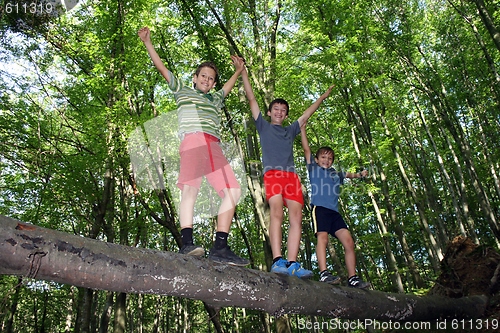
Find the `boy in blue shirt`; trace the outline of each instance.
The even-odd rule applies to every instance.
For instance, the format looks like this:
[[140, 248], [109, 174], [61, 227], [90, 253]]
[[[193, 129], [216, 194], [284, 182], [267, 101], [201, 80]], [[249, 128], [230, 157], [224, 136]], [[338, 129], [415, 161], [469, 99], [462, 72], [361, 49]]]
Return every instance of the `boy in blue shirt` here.
[[[328, 97], [333, 87], [333, 85], [311, 105], [299, 118], [289, 126], [283, 126], [283, 122], [288, 117], [289, 105], [284, 99], [276, 99], [270, 103], [267, 113], [271, 120], [270, 122], [264, 119], [256, 100], [245, 68], [241, 73], [246, 94], [261, 142], [265, 192], [270, 208], [270, 223], [269, 232], [273, 261], [271, 272], [279, 274], [294, 276], [305, 279], [313, 276], [312, 271], [302, 268], [300, 264], [296, 262], [299, 250], [302, 228], [302, 219], [303, 197], [300, 179], [295, 172], [293, 156], [293, 140], [300, 132], [300, 128], [319, 107], [322, 101]], [[283, 209], [284, 205], [288, 208], [289, 220], [290, 225], [289, 229], [287, 247], [288, 251], [286, 260], [282, 258], [282, 225], [284, 213]]]
[[345, 252], [345, 259], [348, 276], [348, 286], [359, 288], [368, 288], [370, 284], [361, 280], [356, 274], [356, 262], [354, 242], [350, 232], [343, 218], [338, 211], [338, 203], [340, 191], [340, 186], [343, 185], [345, 178], [361, 178], [367, 176], [368, 171], [364, 169], [361, 173], [339, 172], [332, 167], [335, 155], [331, 147], [322, 147], [317, 151], [315, 156], [312, 155], [309, 145], [304, 124], [301, 128], [301, 139], [311, 186], [311, 195], [312, 217], [315, 234], [317, 238], [316, 254], [320, 271], [320, 281], [332, 284], [340, 284], [340, 278], [331, 274], [327, 269], [326, 260], [326, 252], [329, 234], [338, 239], [343, 245]]

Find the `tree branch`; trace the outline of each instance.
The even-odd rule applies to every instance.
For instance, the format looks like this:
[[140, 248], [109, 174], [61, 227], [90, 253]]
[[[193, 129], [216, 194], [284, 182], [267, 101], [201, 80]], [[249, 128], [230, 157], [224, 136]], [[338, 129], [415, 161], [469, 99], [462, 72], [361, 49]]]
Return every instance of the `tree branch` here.
[[200, 259], [175, 253], [130, 247], [90, 239], [32, 225], [0, 215], [0, 274], [23, 276], [41, 280], [47, 280], [87, 288], [129, 293], [167, 295], [200, 300], [216, 308], [231, 306], [259, 310], [278, 316], [289, 314], [300, 314], [349, 319], [370, 319], [384, 321], [417, 321], [456, 318], [464, 319], [481, 317], [486, 309], [487, 297], [480, 295], [455, 299], [438, 296], [420, 296], [388, 293], [333, 286], [315, 281], [306, 281], [293, 277], [280, 276], [272, 273], [215, 263], [207, 259]]

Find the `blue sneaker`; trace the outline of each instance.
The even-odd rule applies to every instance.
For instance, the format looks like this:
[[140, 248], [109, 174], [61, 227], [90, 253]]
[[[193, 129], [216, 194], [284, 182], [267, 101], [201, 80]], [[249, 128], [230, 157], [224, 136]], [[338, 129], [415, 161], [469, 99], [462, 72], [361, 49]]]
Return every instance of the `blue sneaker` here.
[[272, 264], [271, 271], [272, 272], [278, 274], [285, 275], [289, 275], [287, 266], [288, 265], [288, 261], [282, 258]]
[[302, 279], [308, 279], [313, 277], [313, 272], [309, 270], [302, 268], [300, 264], [296, 262], [293, 262], [288, 268], [288, 274], [291, 276], [295, 276]]

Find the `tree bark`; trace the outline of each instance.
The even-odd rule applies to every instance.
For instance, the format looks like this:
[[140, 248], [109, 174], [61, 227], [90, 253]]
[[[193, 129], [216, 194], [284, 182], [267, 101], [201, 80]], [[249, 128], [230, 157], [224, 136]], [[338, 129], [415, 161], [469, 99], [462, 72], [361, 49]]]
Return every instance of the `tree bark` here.
[[288, 314], [300, 314], [349, 319], [370, 319], [384, 321], [417, 321], [450, 318], [477, 318], [483, 316], [487, 303], [487, 296], [478, 295], [456, 299], [439, 296], [420, 296], [379, 292], [334, 286], [319, 282], [301, 280], [295, 277], [280, 276], [272, 273], [215, 263], [207, 259], [201, 259], [176, 253], [130, 247], [77, 236], [29, 224], [0, 215], [0, 274], [14, 275], [96, 289], [118, 292], [166, 295], [201, 300], [216, 308], [231, 306], [264, 311], [278, 317]]
[[12, 302], [8, 313], [6, 316], [7, 320], [6, 321], [5, 328], [5, 332], [8, 333], [14, 333], [13, 328], [14, 317], [15, 317], [19, 300], [20, 296], [20, 292], [22, 283], [22, 277], [18, 277], [17, 283], [12, 289], [16, 290], [12, 296]]
[[495, 45], [500, 52], [500, 32], [497, 28], [495, 24], [494, 20], [492, 16], [489, 12], [483, 0], [476, 0], [475, 3], [482, 21], [491, 37]]

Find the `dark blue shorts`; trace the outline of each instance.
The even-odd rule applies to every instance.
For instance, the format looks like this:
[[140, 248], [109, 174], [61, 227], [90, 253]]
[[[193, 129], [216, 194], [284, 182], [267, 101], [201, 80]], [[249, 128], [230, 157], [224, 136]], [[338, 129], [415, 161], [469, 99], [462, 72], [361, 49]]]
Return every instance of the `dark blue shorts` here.
[[348, 228], [343, 218], [339, 212], [320, 206], [312, 206], [312, 218], [315, 237], [318, 232], [326, 232], [335, 237], [335, 232], [341, 229], [348, 229]]

